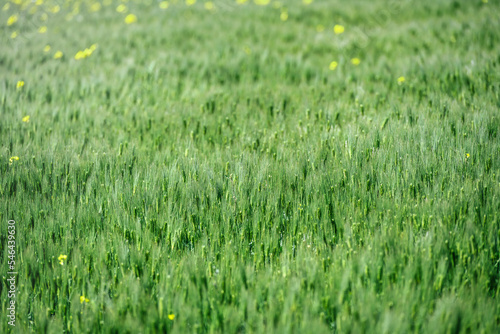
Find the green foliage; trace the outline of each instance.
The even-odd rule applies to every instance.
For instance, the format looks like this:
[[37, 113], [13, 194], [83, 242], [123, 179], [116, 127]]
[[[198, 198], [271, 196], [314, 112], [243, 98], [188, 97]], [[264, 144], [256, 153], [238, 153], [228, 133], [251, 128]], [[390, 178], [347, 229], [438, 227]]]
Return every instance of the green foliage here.
[[[80, 12], [71, 17], [72, 7], [64, 4], [56, 15], [50, 12], [45, 35], [26, 24], [19, 28], [6, 25], [0, 55], [0, 221], [0, 267], [7, 272], [7, 220], [16, 220], [17, 321], [13, 332], [88, 333], [359, 333], [368, 332], [401, 333], [494, 333], [500, 330], [500, 119], [500, 24], [498, 3], [439, 1], [383, 1], [286, 3], [287, 21], [279, 20], [285, 7], [214, 1], [215, 11], [206, 10], [201, 2], [191, 6], [175, 1], [164, 11], [155, 3], [129, 2], [126, 14], [116, 13], [117, 2], [92, 13], [89, 1], [82, 2]], [[0, 16], [1, 23], [16, 12], [24, 13], [18, 18], [39, 26], [36, 15], [12, 3]], [[8, 306], [6, 280], [0, 284], [2, 315]], [[76, 60], [73, 56], [94, 44], [98, 46], [87, 58]], [[123, 19], [130, 12], [139, 20], [127, 26]], [[345, 25], [344, 34], [333, 34], [334, 24]], [[2, 316], [1, 332], [11, 329]], [[65, 54], [59, 60], [52, 57], [58, 49]], [[328, 69], [332, 60], [339, 63], [335, 70]], [[355, 57], [362, 60], [357, 67], [350, 62]], [[61, 266], [59, 255], [68, 255]], [[9, 37], [18, 28], [19, 37]]]

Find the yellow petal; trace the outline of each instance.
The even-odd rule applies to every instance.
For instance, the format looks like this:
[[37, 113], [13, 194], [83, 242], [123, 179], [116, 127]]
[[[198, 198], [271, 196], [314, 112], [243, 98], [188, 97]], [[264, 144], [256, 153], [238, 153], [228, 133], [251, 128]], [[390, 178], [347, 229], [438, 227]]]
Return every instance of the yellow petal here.
[[117, 12], [122, 13], [126, 12], [127, 11], [127, 7], [123, 4], [120, 4], [116, 9]]
[[205, 9], [210, 11], [215, 9], [215, 7], [213, 3], [214, 2], [209, 1], [204, 4]]
[[18, 21], [18, 15], [15, 14], [15, 15], [10, 16], [7, 21], [7, 26], [11, 26], [12, 25]]
[[128, 24], [132, 24], [136, 22], [137, 22], [137, 16], [133, 14], [130, 14], [125, 17], [125, 23]]
[[340, 25], [335, 25], [334, 28], [334, 33], [337, 34], [341, 34], [343, 33], [345, 29], [344, 26]]

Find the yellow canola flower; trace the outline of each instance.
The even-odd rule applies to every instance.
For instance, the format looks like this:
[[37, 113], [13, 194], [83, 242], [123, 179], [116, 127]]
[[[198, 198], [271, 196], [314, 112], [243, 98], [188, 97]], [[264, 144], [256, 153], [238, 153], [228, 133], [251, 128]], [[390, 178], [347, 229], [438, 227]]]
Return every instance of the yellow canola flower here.
[[11, 39], [15, 39], [18, 35], [18, 33], [19, 32], [16, 31], [12, 32], [11, 37]]
[[16, 85], [17, 90], [18, 89], [22, 89], [20, 88], [24, 87], [25, 82], [21, 80], [22, 81], [18, 81]]
[[64, 261], [67, 259], [67, 255], [63, 255], [61, 254], [58, 258], [59, 263], [62, 265], [64, 265]]
[[[77, 60], [83, 59], [88, 57], [97, 49], [98, 45], [97, 44], [93, 44], [88, 48], [86, 48], [82, 51], [78, 51], [74, 58]], [[62, 51], [61, 53], [61, 58], [62, 56]]]
[[333, 31], [334, 29], [334, 33], [338, 35], [339, 34], [340, 34], [344, 33], [345, 29], [344, 26], [340, 25], [336, 24], [338, 25], [335, 25]]
[[41, 26], [38, 30], [38, 32], [42, 34], [47, 32], [47, 27], [45, 26]]
[[133, 14], [128, 14], [125, 18], [125, 20], [124, 20], [126, 24], [132, 24], [137, 22], [137, 16]]
[[12, 25], [18, 21], [18, 16], [19, 15], [15, 14], [11, 16], [7, 19], [7, 26], [11, 26]]
[[11, 166], [14, 161], [18, 161], [19, 159], [19, 157], [17, 156], [13, 156], [9, 159], [9, 163]]
[[204, 4], [205, 9], [210, 11], [215, 9], [214, 3], [211, 1], [209, 1]]
[[175, 318], [175, 314], [169, 314], [168, 316], [168, 320], [169, 318], [172, 322]]
[[162, 1], [161, 3], [160, 1], [159, 7], [162, 9], [166, 9], [170, 6], [169, 5], [168, 1]]
[[85, 58], [83, 51], [78, 51], [75, 56], [75, 58], [74, 56], [75, 60], [79, 60]]
[[63, 57], [63, 53], [61, 51], [57, 51], [54, 55], [53, 58], [55, 59], [59, 59]]
[[25, 115], [22, 119], [22, 122], [28, 123], [30, 119], [30, 117], [28, 114], [26, 117]]
[[120, 13], [125, 13], [127, 11], [127, 7], [123, 4], [119, 4], [121, 5], [117, 6], [116, 11]]
[[332, 61], [329, 66], [329, 69], [333, 71], [334, 70], [337, 68], [338, 64], [336, 61]]
[[360, 64], [360, 59], [358, 58], [352, 58], [351, 61], [352, 64], [356, 66]]
[[90, 11], [93, 12], [98, 12], [101, 8], [101, 4], [98, 2], [93, 3], [90, 7]]
[[83, 52], [83, 58], [85, 58], [89, 57], [92, 53], [93, 52], [90, 48], [86, 48]]
[[89, 303], [91, 301], [83, 295], [81, 296], [80, 297], [80, 302], [82, 305], [85, 301], [85, 303]]
[[52, 12], [54, 14], [58, 13], [60, 10], [60, 6], [58, 5], [53, 6], [51, 9], [50, 7], [50, 12]]
[[191, 6], [195, 4], [196, 2], [196, 0], [186, 0], [185, 2], [187, 6]]
[[287, 21], [288, 19], [288, 12], [286, 11], [282, 11], [280, 15], [281, 22], [282, 21]]
[[256, 5], [263, 6], [267, 6], [270, 2], [270, 0], [254, 0], [254, 2]]
[[468, 153], [466, 153], [466, 157], [467, 159], [470, 158], [470, 154]]
[[406, 77], [402, 76], [397, 79], [397, 80], [399, 84], [403, 84], [401, 83], [405, 82], [405, 78]]

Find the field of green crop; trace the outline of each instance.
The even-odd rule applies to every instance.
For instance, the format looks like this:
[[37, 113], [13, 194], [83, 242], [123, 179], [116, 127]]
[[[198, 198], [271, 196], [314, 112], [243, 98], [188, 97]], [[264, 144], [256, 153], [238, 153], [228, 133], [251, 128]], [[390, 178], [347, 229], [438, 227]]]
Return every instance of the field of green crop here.
[[[251, 0], [175, 1], [59, 0], [3, 0], [0, 10], [0, 301], [1, 333], [500, 333], [500, 5], [497, 1], [425, 0], [376, 1], [304, 0], [287, 1]], [[15, 328], [8, 317], [12, 300], [15, 304]], [[10, 294], [10, 273], [15, 272], [15, 295]]]

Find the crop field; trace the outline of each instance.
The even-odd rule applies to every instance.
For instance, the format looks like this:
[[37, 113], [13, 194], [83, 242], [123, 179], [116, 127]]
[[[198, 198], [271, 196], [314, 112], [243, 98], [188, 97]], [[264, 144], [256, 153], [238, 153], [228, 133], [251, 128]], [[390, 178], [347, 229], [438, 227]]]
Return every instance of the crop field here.
[[0, 10], [0, 333], [500, 333], [500, 5], [499, 1], [423, 0], [377, 1], [304, 0], [286, 1], [254, 0], [172, 1], [62, 0], [2, 0]]

